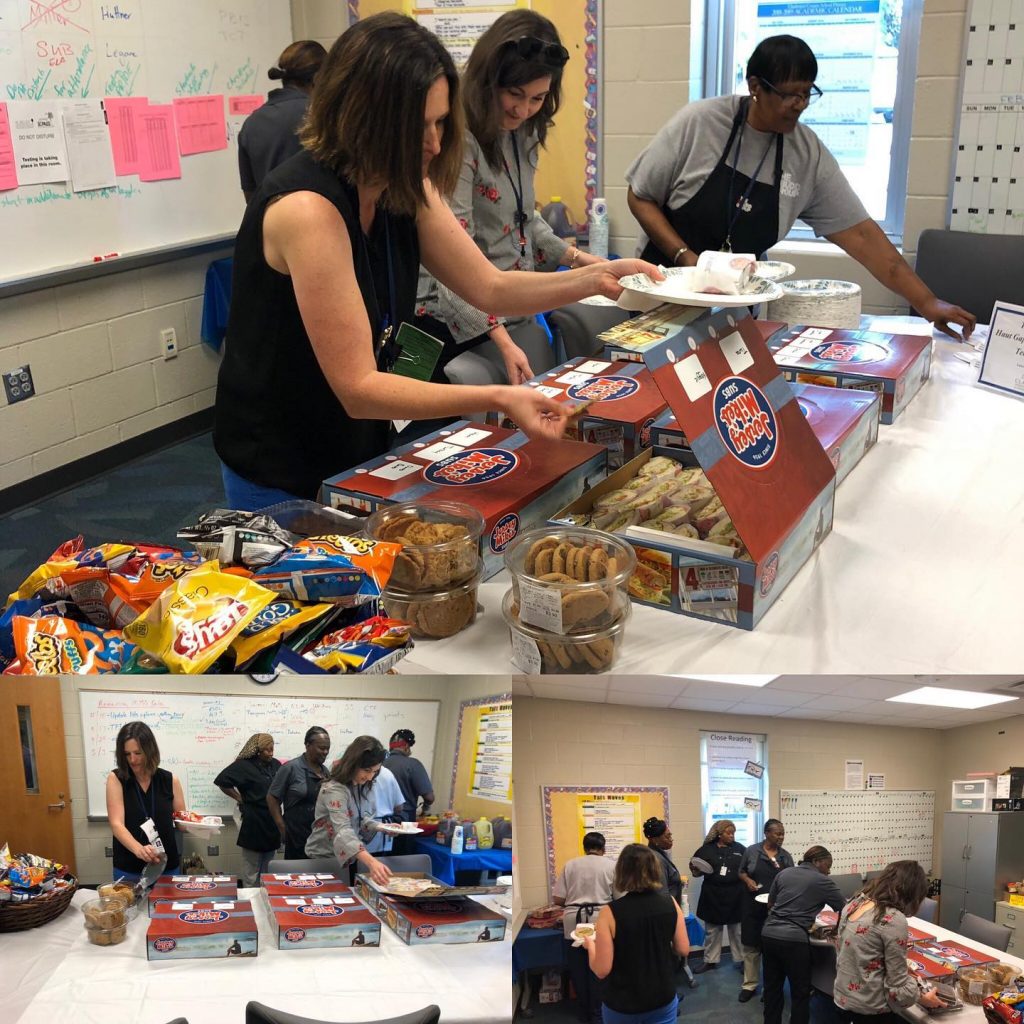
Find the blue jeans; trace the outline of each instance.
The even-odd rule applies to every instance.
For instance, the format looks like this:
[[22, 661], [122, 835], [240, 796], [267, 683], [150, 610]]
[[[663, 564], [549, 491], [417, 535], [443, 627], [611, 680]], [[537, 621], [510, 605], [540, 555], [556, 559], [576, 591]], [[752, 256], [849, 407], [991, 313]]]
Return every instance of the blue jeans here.
[[678, 1007], [678, 998], [674, 997], [671, 1002], [662, 1007], [644, 1013], [634, 1014], [626, 1014], [615, 1011], [604, 1005], [602, 1009], [603, 1020], [604, 1024], [675, 1024]]
[[234, 510], [255, 511], [286, 501], [297, 500], [297, 496], [280, 489], [266, 487], [252, 483], [237, 474], [221, 461], [221, 473], [225, 491], [227, 507]]

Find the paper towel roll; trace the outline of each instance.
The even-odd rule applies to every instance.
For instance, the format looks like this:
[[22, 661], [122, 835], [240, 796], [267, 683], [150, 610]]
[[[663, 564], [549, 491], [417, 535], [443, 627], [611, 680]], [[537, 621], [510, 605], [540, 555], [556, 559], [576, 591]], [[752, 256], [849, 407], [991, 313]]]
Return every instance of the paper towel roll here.
[[862, 294], [860, 286], [852, 282], [825, 279], [782, 280], [777, 284], [784, 292], [783, 297], [768, 304], [764, 319], [782, 321], [787, 323], [834, 328], [857, 328], [860, 324]]
[[749, 290], [755, 266], [755, 258], [753, 254], [741, 254], [709, 250], [701, 253], [697, 259], [694, 289], [699, 292], [730, 295], [742, 294]]

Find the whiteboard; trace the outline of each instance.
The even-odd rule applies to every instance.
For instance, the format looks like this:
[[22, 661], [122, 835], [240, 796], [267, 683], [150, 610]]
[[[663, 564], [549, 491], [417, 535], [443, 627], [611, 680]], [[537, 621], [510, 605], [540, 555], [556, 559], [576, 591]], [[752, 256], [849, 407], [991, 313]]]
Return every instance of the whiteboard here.
[[395, 729], [410, 728], [416, 736], [415, 754], [427, 766], [433, 765], [439, 701], [275, 697], [259, 698], [236, 695], [139, 693], [80, 690], [80, 701], [89, 817], [106, 818], [105, 786], [107, 777], [115, 765], [114, 752], [117, 733], [127, 721], [142, 720], [153, 729], [161, 753], [161, 766], [177, 776], [182, 785], [189, 810], [230, 816], [237, 807], [212, 781], [236, 756], [252, 733], [267, 732], [275, 738], [275, 757], [283, 762], [302, 754], [304, 733], [312, 726], [323, 726], [332, 738], [328, 765], [338, 758], [353, 739], [361, 735], [374, 735], [386, 746]]
[[[95, 99], [107, 96], [144, 97], [154, 104], [194, 95], [224, 95], [226, 114], [230, 95], [265, 94], [272, 85], [266, 73], [293, 38], [287, 0], [13, 0], [0, 0], [0, 101], [35, 101], [43, 112], [71, 99]], [[244, 209], [237, 168], [237, 133], [245, 117], [228, 115], [228, 149], [181, 157], [181, 179], [141, 183], [136, 176], [118, 177], [116, 188], [74, 193], [67, 183], [25, 186], [0, 192], [0, 222], [6, 244], [0, 247], [0, 283], [91, 264], [95, 255], [135, 255], [236, 234]]]
[[927, 873], [931, 870], [933, 851], [934, 814], [934, 792], [901, 790], [860, 791], [781, 790], [779, 816], [786, 829], [785, 847], [798, 859], [813, 845], [824, 845], [833, 856], [833, 874], [860, 873], [882, 869], [893, 860], [910, 859], [918, 861]]

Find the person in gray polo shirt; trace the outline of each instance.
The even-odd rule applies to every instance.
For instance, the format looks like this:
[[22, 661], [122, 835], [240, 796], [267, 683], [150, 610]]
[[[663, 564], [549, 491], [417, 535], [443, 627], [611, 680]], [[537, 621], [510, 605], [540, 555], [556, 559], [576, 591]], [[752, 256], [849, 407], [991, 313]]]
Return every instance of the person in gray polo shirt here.
[[[392, 735], [389, 742], [389, 754], [383, 765], [394, 775], [405, 798], [405, 802], [402, 812], [402, 820], [412, 822], [417, 821], [417, 806], [419, 798], [423, 800], [422, 813], [426, 813], [435, 798], [432, 784], [428, 772], [420, 761], [411, 755], [411, 749], [416, 741], [414, 731], [407, 729], [398, 729]], [[415, 852], [415, 842], [413, 836], [400, 836], [395, 839], [393, 853], [403, 854]]]
[[811, 992], [811, 958], [809, 932], [819, 912], [827, 905], [838, 912], [842, 910], [845, 900], [837, 886], [828, 876], [832, 866], [832, 855], [822, 846], [813, 846], [806, 851], [799, 865], [779, 871], [771, 885], [768, 899], [769, 913], [761, 934], [764, 975], [764, 1024], [781, 1024], [784, 1002], [784, 982], [789, 979], [791, 999], [790, 1024], [808, 1024]]

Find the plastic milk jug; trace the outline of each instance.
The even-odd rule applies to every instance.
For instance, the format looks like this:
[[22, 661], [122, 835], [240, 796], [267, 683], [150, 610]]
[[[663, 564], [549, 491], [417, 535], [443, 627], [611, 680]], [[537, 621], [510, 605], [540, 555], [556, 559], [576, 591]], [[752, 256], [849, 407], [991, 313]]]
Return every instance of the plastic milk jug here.
[[451, 838], [451, 852], [454, 857], [463, 853], [464, 843], [463, 824], [456, 822], [453, 827]]
[[492, 849], [494, 840], [492, 826], [490, 820], [483, 816], [474, 823], [479, 849], [481, 850]]

